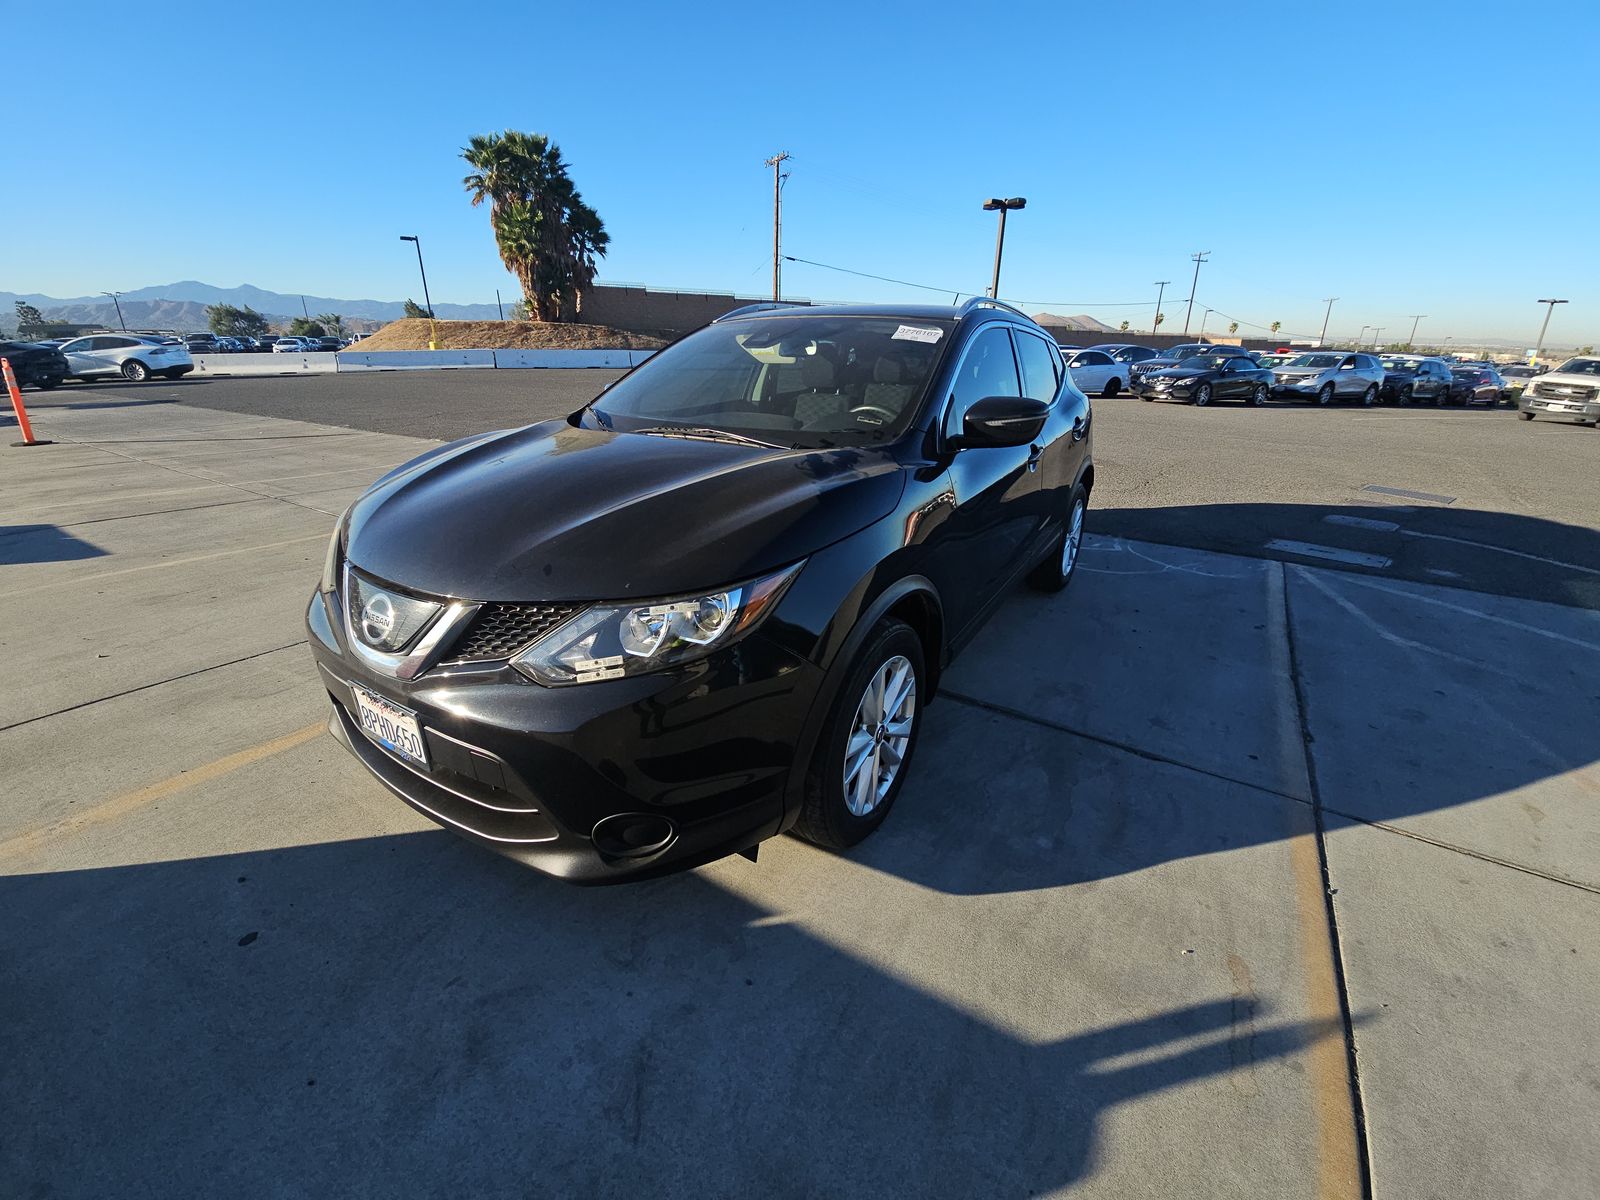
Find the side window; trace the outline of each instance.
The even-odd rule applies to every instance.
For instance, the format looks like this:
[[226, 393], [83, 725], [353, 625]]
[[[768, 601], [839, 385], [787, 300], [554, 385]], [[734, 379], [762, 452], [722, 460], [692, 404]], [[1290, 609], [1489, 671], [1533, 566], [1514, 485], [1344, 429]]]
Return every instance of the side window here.
[[118, 339], [108, 336], [97, 336], [92, 339], [90, 345], [86, 348], [94, 350], [105, 350], [117, 348]]
[[1015, 331], [1017, 355], [1022, 370], [1023, 394], [1048, 403], [1054, 400], [1059, 384], [1059, 379], [1050, 349], [1044, 339], [1022, 331]]
[[1089, 365], [1100, 366], [1112, 365], [1113, 361], [1109, 355], [1103, 352], [1090, 352], [1086, 357]]
[[58, 347], [62, 353], [71, 353], [84, 351], [92, 348], [92, 343], [91, 339], [80, 338], [71, 340]]
[[1357, 365], [1358, 357], [1353, 355], [1346, 358], [1340, 365], [1339, 370], [1345, 370], [1353, 369]]
[[995, 395], [1013, 396], [1022, 394], [1008, 331], [1004, 324], [994, 324], [980, 330], [964, 351], [957, 377], [952, 384], [944, 431], [947, 436], [959, 433], [966, 410], [978, 400]]

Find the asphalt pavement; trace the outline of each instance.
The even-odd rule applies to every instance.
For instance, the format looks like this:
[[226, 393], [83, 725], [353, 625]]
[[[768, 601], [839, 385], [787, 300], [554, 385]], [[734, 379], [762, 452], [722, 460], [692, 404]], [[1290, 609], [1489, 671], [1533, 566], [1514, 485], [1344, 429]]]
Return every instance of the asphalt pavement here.
[[[1049, 597], [1019, 589], [948, 672], [892, 820], [856, 852], [836, 856], [787, 838], [689, 874], [620, 889], [576, 891], [460, 843], [390, 798], [333, 740], [300, 623], [334, 515], [375, 476], [432, 444], [387, 427], [393, 405], [447, 437], [592, 394], [593, 373], [461, 372], [348, 379], [318, 400], [301, 379], [61, 390], [34, 407], [45, 448], [0, 448], [0, 640], [9, 668], [0, 697], [0, 964], [0, 1191], [61, 1197], [349, 1194], [915, 1196], [1558, 1198], [1600, 1195], [1600, 807], [1600, 615], [1581, 604], [1582, 571], [1548, 577], [1563, 604], [1522, 597], [1496, 562], [1515, 546], [1438, 543], [1461, 560], [1407, 558], [1417, 513], [1501, 515], [1594, 533], [1581, 494], [1600, 436], [1486, 413], [1428, 414], [1096, 406], [1102, 515], [1197, 511], [1149, 541], [1112, 526], [1091, 537], [1072, 588]], [[1361, 565], [1264, 546], [1261, 537], [1392, 559]], [[338, 411], [315, 423], [257, 409], [315, 401]], [[1242, 521], [1233, 505], [1299, 512], [1283, 525]], [[1434, 496], [1361, 499], [1370, 483]], [[1224, 536], [1239, 552], [1171, 544]], [[1452, 560], [1462, 579], [1412, 579]], [[1481, 474], [1457, 456], [1495, 446]], [[1326, 521], [1353, 513], [1395, 529]]]

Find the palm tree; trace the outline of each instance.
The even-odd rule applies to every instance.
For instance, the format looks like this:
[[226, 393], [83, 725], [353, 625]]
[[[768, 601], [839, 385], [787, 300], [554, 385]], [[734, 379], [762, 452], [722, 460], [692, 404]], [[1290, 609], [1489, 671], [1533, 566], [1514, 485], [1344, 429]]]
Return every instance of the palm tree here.
[[1275, 321], [1271, 323], [1270, 330], [1273, 334], [1277, 334], [1281, 328], [1281, 321]]
[[519, 279], [528, 308], [538, 321], [571, 321], [580, 315], [582, 292], [593, 284], [598, 258], [604, 256], [610, 240], [597, 213], [585, 203], [570, 179], [560, 151], [545, 135], [507, 131], [473, 137], [461, 155], [475, 170], [462, 181], [475, 207], [488, 200], [491, 220], [503, 264]]
[[1239, 327], [1239, 321], [1232, 321], [1228, 328], [1230, 334], [1237, 334]]

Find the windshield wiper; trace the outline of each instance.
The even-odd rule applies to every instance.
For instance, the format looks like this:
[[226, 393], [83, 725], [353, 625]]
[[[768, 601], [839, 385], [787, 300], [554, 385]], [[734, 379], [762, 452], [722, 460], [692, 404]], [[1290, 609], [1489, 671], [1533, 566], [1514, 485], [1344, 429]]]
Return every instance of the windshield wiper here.
[[640, 434], [696, 440], [717, 441], [764, 448], [781, 449], [778, 445], [731, 432], [710, 427], [676, 426], [660, 426], [639, 429], [631, 431]]

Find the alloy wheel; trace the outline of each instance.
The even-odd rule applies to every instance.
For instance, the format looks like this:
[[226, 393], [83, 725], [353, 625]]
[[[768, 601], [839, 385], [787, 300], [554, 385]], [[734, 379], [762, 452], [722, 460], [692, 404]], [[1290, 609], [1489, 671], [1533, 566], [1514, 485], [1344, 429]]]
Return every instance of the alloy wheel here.
[[1208, 404], [1211, 397], [1211, 388], [1209, 384], [1201, 384], [1195, 393], [1194, 402], [1196, 406], [1204, 406]]
[[[911, 662], [901, 654], [886, 660], [869, 682], [859, 702], [846, 745], [843, 770], [844, 798], [849, 812], [855, 817], [867, 817], [881, 804], [891, 790], [900, 771], [913, 730], [917, 703], [917, 678]], [[1077, 515], [1081, 525], [1081, 509]]]
[[1080, 498], [1073, 508], [1068, 528], [1063, 541], [1061, 572], [1063, 577], [1070, 577], [1081, 548], [1086, 503]]
[[1267, 399], [1267, 389], [1264, 385], [1258, 384], [1253, 389], [1251, 395], [1251, 403], [1256, 406], [1260, 406], [1264, 405]]

